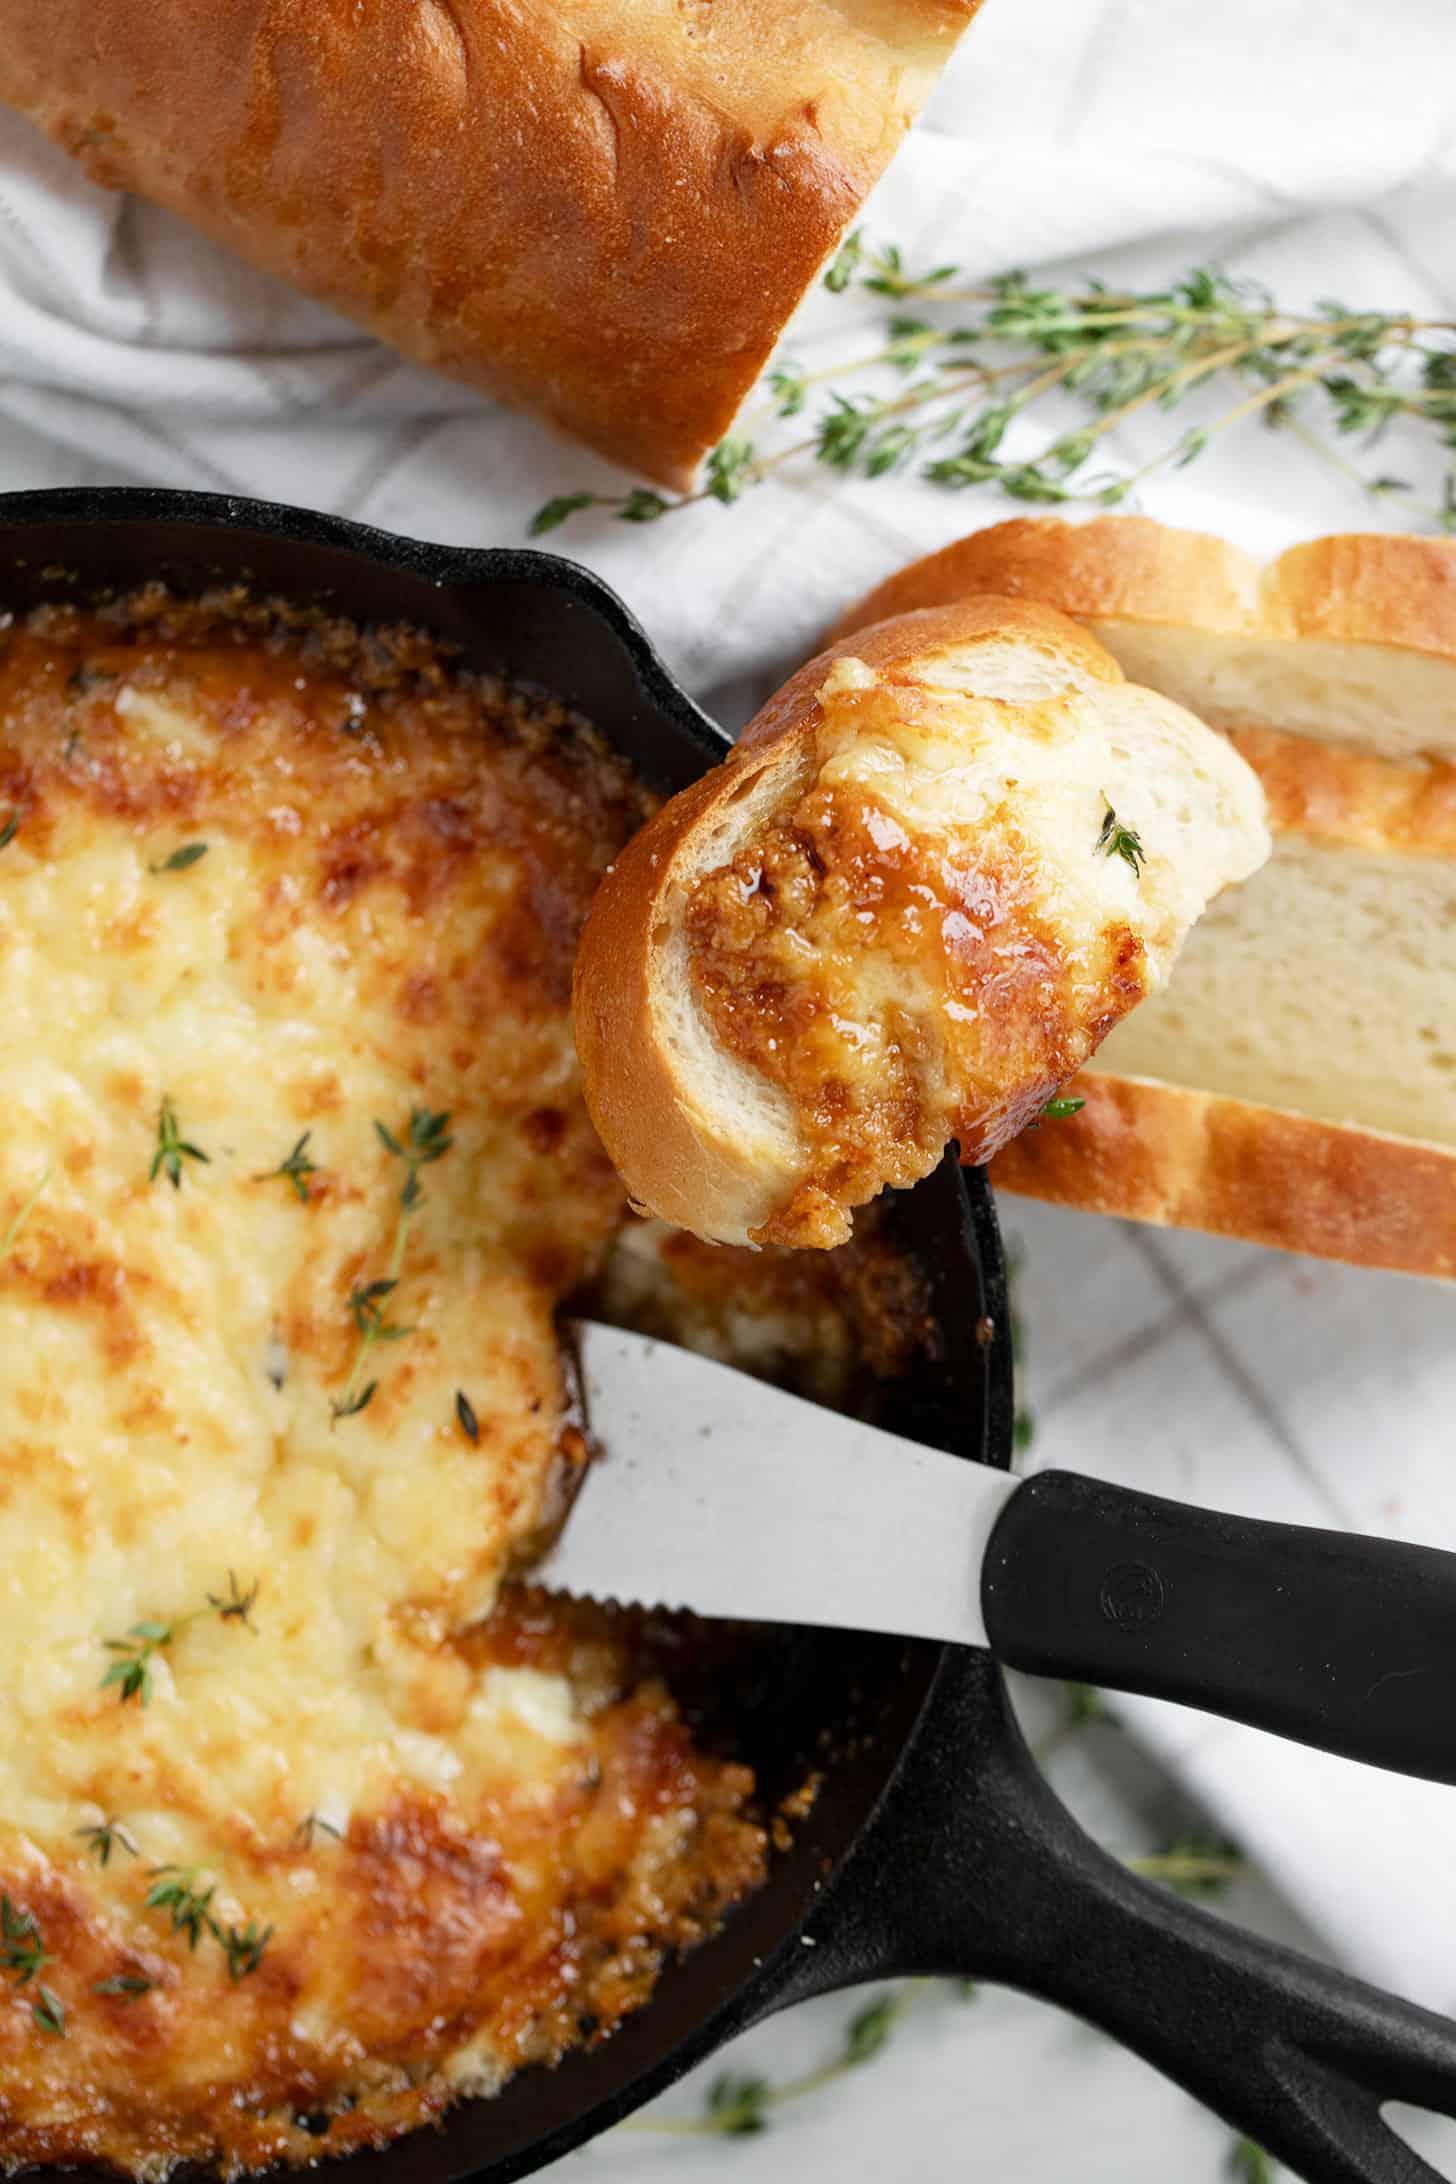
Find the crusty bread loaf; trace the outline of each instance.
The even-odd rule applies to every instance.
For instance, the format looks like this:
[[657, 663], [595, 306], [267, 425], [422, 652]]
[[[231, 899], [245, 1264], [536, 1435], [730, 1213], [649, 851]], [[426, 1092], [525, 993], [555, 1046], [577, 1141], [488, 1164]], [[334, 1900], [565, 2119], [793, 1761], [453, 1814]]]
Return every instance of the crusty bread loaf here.
[[0, 0], [0, 96], [81, 159], [93, 180], [142, 193], [385, 337], [408, 355], [543, 415], [611, 457], [670, 485], [683, 485], [728, 426], [793, 308], [894, 151], [979, 0], [594, 0], [585, 10], [554, 0], [73, 0]]
[[1311, 541], [1264, 570], [1223, 542], [1128, 517], [1087, 522], [1015, 521], [983, 531], [891, 579], [844, 623], [995, 581], [1078, 615], [1122, 660], [1224, 725], [1265, 786], [1275, 855], [1246, 885], [1219, 900], [1191, 936], [1170, 987], [1115, 1031], [1077, 1087], [1088, 1106], [1072, 1120], [1009, 1145], [993, 1171], [999, 1184], [1072, 1205], [1185, 1225], [1408, 1272], [1456, 1273], [1456, 734], [1456, 541], [1368, 536]]
[[831, 1245], [848, 1234], [850, 1208], [927, 1172], [953, 1137], [967, 1160], [985, 1160], [1025, 1125], [1136, 1003], [1163, 981], [1185, 931], [1212, 895], [1259, 864], [1268, 847], [1257, 782], [1229, 745], [1172, 703], [1126, 683], [1110, 656], [1062, 617], [1011, 600], [978, 599], [886, 622], [808, 663], [763, 710], [724, 765], [670, 802], [630, 843], [600, 887], [577, 955], [575, 1028], [593, 1120], [636, 1201], [711, 1240]]

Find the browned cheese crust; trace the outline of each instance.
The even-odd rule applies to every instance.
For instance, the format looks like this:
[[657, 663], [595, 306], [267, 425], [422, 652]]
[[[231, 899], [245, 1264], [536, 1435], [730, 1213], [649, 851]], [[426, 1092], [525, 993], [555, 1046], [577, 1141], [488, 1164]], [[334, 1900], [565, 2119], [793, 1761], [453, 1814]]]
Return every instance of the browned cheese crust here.
[[[1146, 989], [1142, 942], [1125, 924], [1104, 931], [1095, 954], [1073, 960], [1037, 907], [1041, 881], [1009, 809], [989, 816], [973, 846], [935, 845], [910, 833], [871, 797], [815, 785], [783, 820], [695, 887], [685, 911], [691, 973], [706, 1016], [724, 1047], [787, 1092], [812, 1151], [810, 1169], [786, 1206], [758, 1232], [758, 1240], [789, 1245], [818, 1240], [827, 1209], [864, 1203], [882, 1186], [908, 1187], [954, 1137], [967, 1164], [979, 1164], [1026, 1123]], [[915, 698], [901, 690], [898, 714], [914, 724]], [[878, 1000], [867, 1000], [868, 964], [875, 967]], [[867, 1068], [863, 1047], [876, 1034], [873, 1064]]]
[[[845, 1207], [926, 1172], [949, 1135], [959, 1135], [965, 1159], [980, 1159], [1031, 1115], [1146, 988], [1141, 945], [1131, 933], [1110, 930], [1076, 970], [1082, 983], [1069, 1007], [1070, 974], [1033, 908], [1022, 846], [1009, 811], [969, 858], [911, 836], [864, 795], [813, 789], [760, 846], [695, 884], [686, 920], [694, 984], [722, 1045], [787, 1091], [817, 1151], [814, 1172], [771, 1216], [750, 1224], [755, 1243], [835, 1246], [849, 1233]], [[1063, 616], [1020, 602], [984, 597], [899, 618], [829, 647], [790, 678], [749, 724], [723, 765], [672, 799], [614, 860], [593, 904], [575, 969], [575, 1027], [591, 1109], [619, 1171], [674, 1223], [732, 1234], [765, 1182], [735, 1134], [709, 1128], [686, 1097], [660, 1026], [657, 987], [664, 896], [677, 866], [763, 771], [781, 768], [786, 781], [826, 724], [821, 694], [835, 660], [850, 654], [884, 680], [873, 702], [906, 727], [934, 710], [917, 670], [942, 647], [1015, 641], [1095, 683], [1122, 681], [1111, 655]], [[835, 992], [876, 949], [924, 982], [922, 1017], [945, 1016], [956, 1049], [954, 1065], [935, 1068], [936, 1093], [924, 1097], [925, 1053], [907, 1018], [897, 1026], [887, 1002], [884, 1045], [872, 1070], [846, 1041]], [[960, 1038], [940, 1003], [955, 1003], [960, 986], [1001, 981], [1007, 1005], [990, 1052], [981, 1011]], [[785, 935], [813, 928], [819, 971], [805, 976]], [[1015, 1111], [985, 1088], [1018, 1075], [1023, 1077]], [[1004, 1027], [1008, 1021], [1025, 1050], [1012, 1060]], [[841, 947], [847, 923], [858, 943]]]
[[[598, 1271], [624, 1204], [585, 1113], [566, 1013], [573, 946], [598, 876], [644, 808], [626, 769], [562, 706], [449, 670], [426, 644], [224, 605], [181, 609], [155, 593], [124, 614], [41, 613], [0, 637], [0, 812], [18, 820], [0, 854], [0, 975], [11, 1017], [0, 1193], [0, 1338], [6, 1349], [0, 1523], [7, 1692], [0, 1811], [0, 2163], [98, 2163], [155, 2176], [184, 2157], [242, 2169], [382, 2143], [618, 2019], [646, 1997], [665, 1950], [699, 1938], [763, 1871], [746, 1769], [701, 1754], [621, 1619], [495, 1587], [550, 1513], [553, 1476], [575, 1437], [552, 1316], [561, 1297]], [[424, 1169], [394, 1292], [379, 1301], [399, 1333], [369, 1351], [370, 1401], [331, 1418], [358, 1355], [357, 1285], [385, 1275], [403, 1171], [372, 1125], [405, 1137], [411, 1102], [451, 1117], [449, 1151]], [[101, 1680], [137, 1621], [173, 1618], [147, 1705]], [[155, 1049], [188, 1153], [179, 1185], [147, 1168], [159, 1133]], [[161, 1869], [209, 1897], [191, 1929], [150, 1895]], [[276, 1166], [304, 1130], [313, 1167], [296, 1188]], [[208, 1612], [234, 1561], [247, 1616]], [[29, 1134], [50, 1156], [36, 1193], [18, 1170]], [[109, 1013], [91, 1025], [85, 1000], [114, 969]], [[30, 1933], [46, 1961], [22, 1980]], [[104, 1863], [96, 1830], [120, 1823]]]
[[544, 416], [619, 461], [678, 486], [726, 430], [791, 311], [896, 148], [978, 0], [536, 0], [105, 0], [0, 0], [0, 95], [78, 157], [93, 180], [150, 196], [256, 263], [353, 317], [413, 357]]

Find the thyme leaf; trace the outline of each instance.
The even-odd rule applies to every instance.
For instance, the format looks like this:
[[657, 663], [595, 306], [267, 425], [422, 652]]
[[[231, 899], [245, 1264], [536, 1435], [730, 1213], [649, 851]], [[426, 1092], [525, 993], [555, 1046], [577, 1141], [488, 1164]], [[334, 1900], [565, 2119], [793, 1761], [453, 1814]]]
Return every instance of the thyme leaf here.
[[463, 1431], [472, 1444], [479, 1444], [479, 1425], [477, 1416], [473, 1407], [463, 1390], [456, 1390], [455, 1409], [457, 1419]]
[[152, 1990], [155, 1983], [142, 1974], [117, 1974], [93, 1985], [92, 1991], [98, 1995], [118, 1997], [130, 2004]]
[[294, 1830], [294, 1840], [306, 1849], [312, 1848], [316, 1832], [321, 1831], [338, 1841], [344, 1841], [344, 1832], [317, 1812], [309, 1812]]
[[206, 1594], [208, 1606], [225, 1622], [235, 1620], [251, 1628], [250, 1615], [261, 1588], [261, 1580], [257, 1578], [245, 1593], [240, 1589], [234, 1571], [230, 1569], [228, 1573], [228, 1589], [225, 1595]]
[[162, 874], [187, 870], [199, 862], [207, 854], [210, 845], [206, 842], [198, 841], [178, 847], [163, 860], [150, 864], [148, 869], [154, 874]]
[[[1080, 1096], [1057, 1096], [1047, 1101], [1035, 1121], [1066, 1119], [1080, 1112], [1086, 1105], [1085, 1098]], [[1035, 1122], [1030, 1127], [1036, 1127]]]
[[1138, 877], [1146, 855], [1141, 840], [1135, 831], [1121, 823], [1111, 805], [1107, 804], [1095, 846], [1096, 852], [1108, 857], [1121, 857]]
[[174, 1624], [148, 1620], [131, 1625], [124, 1638], [104, 1640], [106, 1648], [120, 1656], [108, 1668], [101, 1681], [101, 1689], [119, 1685], [119, 1701], [124, 1704], [135, 1697], [143, 1708], [149, 1705], [153, 1694], [152, 1661], [157, 1652], [171, 1643], [175, 1634]]
[[15, 838], [19, 830], [21, 816], [18, 807], [13, 809], [0, 830], [0, 851], [8, 846]]
[[[117, 1655], [100, 1682], [102, 1690], [117, 1685], [122, 1705], [134, 1698], [145, 1708], [153, 1695], [152, 1664], [157, 1653], [171, 1646], [180, 1632], [212, 1613], [223, 1622], [236, 1621], [250, 1626], [249, 1619], [262, 1582], [257, 1579], [246, 1592], [240, 1589], [234, 1572], [229, 1570], [226, 1594], [207, 1594], [204, 1605], [169, 1620], [147, 1619], [132, 1625], [122, 1637], [103, 1641], [107, 1650]], [[127, 1840], [128, 1849], [136, 1848]]]
[[158, 1125], [157, 1144], [149, 1171], [149, 1181], [154, 1182], [164, 1171], [174, 1188], [180, 1188], [184, 1158], [210, 1165], [210, 1156], [195, 1145], [180, 1138], [175, 1112], [169, 1099], [165, 1095], [161, 1102]]
[[235, 1983], [250, 1975], [261, 1963], [274, 1930], [271, 1925], [260, 1930], [252, 1919], [242, 1930], [231, 1924], [224, 1929], [213, 1926], [213, 1932], [226, 1953], [230, 1978]]
[[216, 1884], [210, 1884], [205, 1890], [199, 1889], [197, 1869], [169, 1865], [152, 1868], [156, 1877], [145, 1898], [146, 1907], [164, 1910], [169, 1914], [171, 1932], [186, 1932], [189, 1950], [194, 1952], [204, 1931], [221, 1937], [208, 1907], [216, 1891]]
[[110, 1817], [101, 1822], [79, 1828], [74, 1832], [93, 1849], [103, 1868], [109, 1864], [113, 1847], [118, 1844], [133, 1858], [139, 1854], [135, 1841], [120, 1820]]
[[398, 1135], [376, 1117], [373, 1129], [386, 1152], [404, 1165], [405, 1178], [399, 1194], [396, 1227], [387, 1273], [382, 1277], [350, 1287], [347, 1304], [360, 1338], [343, 1391], [330, 1405], [333, 1423], [365, 1409], [378, 1388], [377, 1380], [371, 1380], [361, 1391], [357, 1385], [366, 1360], [375, 1343], [396, 1341], [414, 1332], [413, 1327], [387, 1321], [383, 1304], [399, 1284], [411, 1223], [424, 1199], [419, 1171], [447, 1155], [453, 1144], [450, 1114], [416, 1106], [410, 1112], [406, 1126]]
[[260, 1174], [255, 1180], [287, 1179], [301, 1203], [311, 1201], [307, 1178], [319, 1171], [306, 1152], [312, 1131], [306, 1130], [297, 1140], [287, 1157], [273, 1170]]
[[64, 2038], [67, 2030], [65, 2009], [63, 2003], [50, 1988], [42, 1984], [32, 2005], [33, 2020], [39, 2030], [53, 2037]]
[[26, 1986], [52, 1957], [46, 1948], [36, 1919], [30, 1911], [13, 1903], [8, 1894], [0, 1893], [0, 1969], [13, 1974], [16, 1987]]

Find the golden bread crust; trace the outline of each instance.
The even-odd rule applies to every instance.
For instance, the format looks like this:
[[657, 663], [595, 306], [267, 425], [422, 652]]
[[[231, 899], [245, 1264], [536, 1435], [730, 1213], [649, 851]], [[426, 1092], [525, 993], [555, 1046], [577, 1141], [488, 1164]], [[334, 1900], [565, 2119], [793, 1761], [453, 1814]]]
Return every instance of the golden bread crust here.
[[115, 0], [56, 0], [54, 7], [0, 3], [0, 95], [78, 158], [94, 181], [144, 194], [428, 364], [543, 416], [611, 458], [679, 487], [727, 428], [795, 305], [893, 153], [979, 0], [598, 0], [590, 7], [481, 0]]
[[1448, 1277], [1456, 1272], [1456, 1157], [1450, 1150], [1156, 1081], [1086, 1072], [1068, 1089], [1087, 1103], [1078, 1114], [1025, 1133], [1001, 1151], [989, 1169], [995, 1187], [1070, 1208], [1209, 1232], [1374, 1268]]
[[1215, 535], [1170, 527], [1139, 516], [1106, 516], [1075, 524], [1056, 517], [1018, 518], [980, 530], [899, 570], [839, 618], [834, 640], [890, 615], [947, 604], [973, 593], [1000, 592], [1043, 603], [1080, 620], [1187, 626], [1222, 634], [1282, 638], [1316, 637], [1456, 657], [1456, 540], [1374, 533], [1335, 535], [1300, 544], [1267, 565]]

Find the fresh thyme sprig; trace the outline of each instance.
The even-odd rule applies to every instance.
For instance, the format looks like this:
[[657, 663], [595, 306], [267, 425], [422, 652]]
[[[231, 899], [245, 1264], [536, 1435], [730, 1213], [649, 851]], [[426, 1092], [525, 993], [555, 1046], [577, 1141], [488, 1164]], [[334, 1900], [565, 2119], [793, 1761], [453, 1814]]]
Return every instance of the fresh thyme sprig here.
[[113, 1848], [118, 1844], [132, 1857], [139, 1855], [138, 1846], [127, 1829], [118, 1818], [110, 1817], [101, 1822], [79, 1828], [74, 1832], [92, 1848], [103, 1868], [109, 1864]]
[[850, 2018], [839, 2051], [825, 2063], [798, 2077], [775, 2084], [756, 2076], [725, 2074], [714, 2081], [708, 2091], [703, 2112], [698, 2118], [649, 2117], [637, 2120], [621, 2128], [657, 2135], [686, 2136], [747, 2136], [767, 2129], [773, 2109], [818, 2091], [878, 2055], [918, 1994], [926, 1988], [950, 1989], [966, 2000], [974, 1999], [978, 1989], [969, 1981], [930, 1981], [916, 1979], [875, 1996]]
[[[921, 476], [946, 490], [989, 485], [1024, 503], [1124, 503], [1148, 475], [1196, 461], [1219, 436], [1253, 419], [1284, 429], [1370, 495], [1397, 504], [1437, 528], [1456, 531], [1456, 468], [1444, 456], [1456, 446], [1456, 322], [1323, 301], [1310, 312], [1285, 311], [1263, 288], [1199, 267], [1163, 290], [1127, 291], [1090, 277], [1070, 287], [1038, 287], [1016, 272], [984, 284], [963, 284], [951, 264], [913, 272], [894, 245], [875, 251], [854, 235], [830, 267], [823, 285], [837, 295], [861, 288], [896, 304], [879, 347], [843, 366], [813, 375], [783, 359], [766, 376], [767, 408], [777, 420], [802, 415], [823, 391], [810, 436], [785, 444], [736, 434], [712, 452], [697, 490], [673, 497], [640, 487], [620, 493], [568, 492], [538, 510], [530, 530], [537, 537], [594, 507], [639, 524], [707, 499], [729, 504], [773, 472], [811, 462], [874, 479], [918, 462]], [[1432, 440], [1444, 475], [1427, 500], [1405, 478], [1359, 469], [1328, 438], [1373, 443], [1398, 420]], [[1135, 469], [1101, 467], [1107, 438], [1142, 410], [1171, 411], [1200, 396], [1199, 418]]]
[[256, 1971], [262, 1960], [275, 1929], [270, 1925], [260, 1930], [255, 1921], [249, 1920], [246, 1926], [240, 1929], [230, 1923], [224, 1930], [214, 1924], [212, 1929], [226, 1955], [230, 1978], [235, 1984]]
[[1135, 876], [1139, 876], [1146, 857], [1146, 853], [1137, 832], [1121, 823], [1111, 805], [1106, 804], [1100, 832], [1096, 838], [1095, 849], [1100, 855], [1120, 857], [1129, 865]]
[[131, 2003], [152, 1991], [155, 1983], [144, 1974], [119, 1974], [94, 1984], [92, 1991], [98, 1995], [116, 1997]]
[[1157, 1880], [1180, 1894], [1191, 1896], [1216, 1894], [1248, 1872], [1247, 1862], [1237, 1845], [1225, 1838], [1202, 1833], [1176, 1838], [1157, 1851], [1124, 1859], [1128, 1869], [1142, 1877]]
[[307, 1153], [311, 1130], [306, 1130], [300, 1136], [285, 1159], [273, 1170], [261, 1173], [255, 1180], [287, 1179], [301, 1203], [307, 1204], [310, 1200], [308, 1178], [319, 1171]]
[[211, 1157], [195, 1145], [180, 1138], [176, 1116], [170, 1100], [164, 1096], [160, 1106], [156, 1147], [149, 1171], [149, 1181], [154, 1181], [164, 1171], [174, 1188], [180, 1188], [183, 1160], [188, 1159], [208, 1165]]
[[383, 1277], [352, 1287], [346, 1301], [360, 1338], [342, 1394], [330, 1406], [334, 1422], [365, 1410], [377, 1390], [377, 1378], [360, 1385], [364, 1365], [376, 1343], [397, 1341], [415, 1330], [387, 1320], [384, 1301], [393, 1294], [399, 1283], [411, 1223], [423, 1201], [419, 1171], [443, 1157], [451, 1148], [450, 1113], [412, 1107], [405, 1130], [398, 1136], [376, 1118], [373, 1128], [388, 1154], [403, 1163], [406, 1177], [399, 1194], [396, 1228], [387, 1271]]
[[221, 1946], [227, 1961], [230, 1979], [236, 1983], [253, 1973], [261, 1963], [274, 1931], [272, 1926], [260, 1929], [251, 1918], [244, 1927], [221, 1923], [210, 1907], [218, 1889], [215, 1882], [202, 1889], [197, 1869], [167, 1864], [152, 1869], [155, 1879], [145, 1898], [146, 1907], [167, 1911], [172, 1933], [186, 1933], [189, 1951], [194, 1953], [203, 1934], [208, 1934]]
[[171, 1932], [186, 1932], [189, 1951], [194, 1952], [204, 1932], [219, 1933], [209, 1907], [217, 1888], [214, 1882], [204, 1890], [199, 1887], [197, 1869], [164, 1864], [152, 1870], [156, 1877], [145, 1898], [146, 1907], [164, 1910], [169, 1914]]
[[152, 1620], [145, 1620], [130, 1626], [124, 1638], [104, 1640], [107, 1649], [120, 1656], [108, 1668], [102, 1680], [102, 1689], [119, 1684], [119, 1698], [123, 1704], [136, 1697], [143, 1707], [149, 1706], [153, 1691], [152, 1660], [158, 1651], [172, 1642], [177, 1625]]
[[30, 1911], [14, 1903], [8, 1894], [0, 1893], [0, 1969], [12, 1974], [17, 1987], [26, 1986], [53, 1957], [46, 1947], [36, 1919]]
[[250, 1624], [251, 1611], [257, 1599], [261, 1581], [257, 1581], [245, 1592], [240, 1589], [234, 1572], [229, 1571], [226, 1594], [207, 1594], [205, 1605], [169, 1620], [147, 1619], [130, 1626], [123, 1637], [104, 1641], [107, 1650], [117, 1655], [100, 1682], [103, 1690], [116, 1684], [122, 1704], [136, 1697], [143, 1708], [149, 1704], [153, 1693], [152, 1665], [156, 1654], [172, 1645], [178, 1635], [190, 1625], [214, 1613], [221, 1620]]

